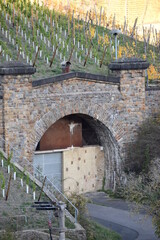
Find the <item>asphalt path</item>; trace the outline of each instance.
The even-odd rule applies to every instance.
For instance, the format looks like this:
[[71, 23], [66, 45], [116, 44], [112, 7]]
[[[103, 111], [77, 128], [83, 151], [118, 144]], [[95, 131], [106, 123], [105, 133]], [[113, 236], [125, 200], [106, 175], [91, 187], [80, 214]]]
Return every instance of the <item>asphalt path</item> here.
[[86, 196], [93, 202], [87, 204], [88, 212], [89, 215], [92, 219], [106, 227], [120, 234], [123, 240], [155, 240], [159, 239], [155, 236], [154, 232], [154, 228], [152, 225], [152, 219], [151, 217], [146, 215], [143, 211], [139, 213], [134, 212], [133, 209], [134, 208], [133, 204], [128, 203], [123, 200], [117, 199], [110, 199], [106, 194], [102, 193], [93, 193]]

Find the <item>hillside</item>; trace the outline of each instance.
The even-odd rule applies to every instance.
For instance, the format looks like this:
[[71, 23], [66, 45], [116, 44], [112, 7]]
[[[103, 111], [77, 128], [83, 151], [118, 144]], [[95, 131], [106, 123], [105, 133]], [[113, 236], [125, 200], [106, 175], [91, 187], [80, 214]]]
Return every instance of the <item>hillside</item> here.
[[[8, 190], [10, 175], [7, 169], [7, 162], [3, 160], [3, 168], [0, 160], [0, 203], [1, 201], [0, 208], [0, 232], [4, 229], [8, 231], [17, 231], [33, 229], [48, 229], [48, 213], [44, 211], [42, 215], [40, 211], [39, 212], [35, 209], [31, 207], [34, 203], [33, 194], [34, 190], [36, 194], [36, 199], [38, 199], [40, 192], [40, 188], [38, 187], [22, 173], [16, 168], [12, 165], [10, 169], [12, 174], [11, 178], [9, 192]], [[51, 201], [43, 194], [41, 201]], [[8, 197], [7, 201], [3, 194], [3, 190], [1, 189], [5, 189], [5, 195], [8, 191]], [[26, 192], [26, 187], [27, 183], [29, 186], [29, 193]], [[55, 227], [59, 226], [58, 225], [57, 220], [55, 220]], [[16, 177], [14, 176], [14, 172], [16, 173]], [[1, 240], [1, 234], [0, 237]]]
[[136, 1], [130, 0], [102, 0], [96, 1], [98, 0], [92, 0], [92, 5], [89, 0], [70, 0], [66, 1], [56, 0], [54, 2], [50, 0], [42, 0], [42, 2], [50, 7], [53, 7], [58, 9], [61, 8], [65, 9], [69, 6], [76, 11], [83, 11], [83, 15], [84, 14], [91, 9], [95, 12], [95, 8], [98, 14], [100, 12], [100, 8], [102, 7], [108, 17], [116, 15], [116, 21], [121, 23], [123, 26], [124, 18], [125, 17], [126, 17], [130, 26], [133, 26], [135, 20], [138, 16], [138, 26], [140, 27], [152, 24], [154, 26], [156, 25], [155, 24], [159, 23], [159, 28], [157, 29], [160, 29], [160, 1], [158, 0], [134, 0]]
[[[52, 224], [52, 234], [54, 234], [54, 239], [58, 239], [57, 234], [58, 236], [59, 222], [59, 218], [54, 215], [55, 211], [43, 211], [37, 210], [31, 206], [34, 206], [34, 201], [47, 202], [52, 202], [45, 194], [40, 187], [36, 185], [34, 181], [30, 179], [29, 175], [25, 169], [22, 173], [13, 163], [9, 162], [9, 158], [6, 160], [0, 151], [0, 239], [6, 240], [13, 239], [39, 239], [43, 240], [49, 238], [43, 236], [44, 233], [49, 233], [48, 226], [48, 221], [50, 220]], [[66, 228], [71, 229], [75, 228], [74, 224], [70, 222], [69, 218], [65, 218], [65, 224]], [[2, 235], [4, 230], [7, 232], [6, 235]], [[22, 234], [18, 238], [16, 234]]]
[[[27, 171], [22, 172], [13, 164], [9, 161], [9, 157], [6, 161], [2, 155], [0, 151], [0, 240], [26, 240], [30, 239], [35, 240], [46, 240], [50, 239], [49, 226], [51, 226], [52, 238], [56, 240], [60, 239], [59, 232], [60, 220], [55, 210], [49, 211], [50, 210], [44, 211], [37, 210], [31, 206], [35, 205], [33, 201], [39, 201], [39, 197], [41, 196], [40, 201], [44, 203], [47, 202], [52, 202], [51, 199], [46, 196], [44, 192], [41, 192], [42, 188], [38, 187], [33, 180], [29, 179]], [[87, 234], [87, 239], [91, 240], [93, 235], [97, 239], [102, 238], [100, 239], [113, 240], [117, 240], [121, 239], [120, 235], [104, 227], [99, 225], [92, 221], [86, 219], [86, 215], [84, 220], [82, 216], [82, 209], [85, 209], [84, 203], [87, 201], [83, 197], [79, 195], [77, 202], [80, 211], [79, 214], [79, 219], [82, 218], [81, 222], [86, 230]], [[66, 240], [85, 239], [85, 234], [84, 230], [78, 223], [74, 224], [67, 216], [67, 213], [65, 219], [66, 235]], [[70, 208], [71, 212], [74, 209]], [[51, 222], [51, 225], [48, 223]]]
[[[68, 15], [50, 10], [43, 5], [41, 6], [35, 2], [33, 5], [28, 1], [24, 0], [20, 2], [18, 0], [14, 2], [10, 0], [4, 1], [0, 0], [0, 62], [14, 60], [12, 61], [19, 60], [36, 66], [38, 72], [32, 77], [35, 79], [56, 75], [62, 72], [61, 66], [61, 62], [70, 60], [71, 64], [71, 71], [79, 71], [103, 74], [108, 75], [108, 65], [115, 57], [114, 37], [111, 35], [110, 30], [100, 25], [106, 21], [105, 16], [97, 17], [97, 21], [98, 25], [95, 25], [95, 16], [91, 13], [83, 17], [75, 18], [74, 12], [69, 11]], [[124, 35], [119, 36], [118, 43], [118, 57], [133, 57], [133, 56], [145, 58], [152, 64], [149, 76], [150, 79], [155, 79], [160, 78], [158, 71], [160, 66], [159, 59], [159, 53], [158, 36], [155, 37], [155, 45], [149, 45], [149, 33], [145, 31], [144, 38], [145, 42], [140, 42], [138, 39], [138, 34], [135, 30], [133, 33], [134, 38], [128, 37]], [[118, 27], [113, 21], [113, 28]], [[126, 35], [130, 35], [128, 31]], [[133, 31], [130, 28], [130, 33]]]

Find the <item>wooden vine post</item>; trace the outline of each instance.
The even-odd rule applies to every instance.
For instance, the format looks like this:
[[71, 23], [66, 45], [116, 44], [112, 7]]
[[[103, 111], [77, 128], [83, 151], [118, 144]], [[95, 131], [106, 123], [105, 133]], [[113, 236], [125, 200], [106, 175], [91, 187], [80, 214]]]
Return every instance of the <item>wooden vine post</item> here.
[[10, 173], [10, 175], [8, 185], [6, 196], [6, 202], [8, 199], [9, 193], [11, 180], [12, 178], [12, 173]]
[[16, 28], [16, 36], [18, 36], [18, 23], [17, 21]]
[[14, 26], [14, 16], [15, 6], [13, 1], [13, 18], [12, 20], [13, 24], [13, 28]]
[[136, 27], [138, 19], [138, 16], [135, 20], [134, 24], [131, 35], [130, 35], [133, 39], [135, 32]]
[[85, 22], [86, 24], [88, 17], [88, 10], [86, 14]]
[[103, 27], [105, 27], [106, 22], [105, 21], [106, 13], [105, 12], [105, 8], [103, 11]]
[[57, 31], [57, 14], [55, 14], [55, 28]]
[[73, 19], [73, 40], [75, 37], [75, 19]]
[[80, 26], [79, 21], [80, 15], [78, 15], [78, 35], [80, 31]]
[[38, 9], [36, 12], [36, 21], [38, 21]]
[[96, 10], [96, 6], [94, 5], [95, 14], [96, 18], [96, 25], [98, 25], [98, 19]]
[[91, 44], [89, 48], [88, 53], [85, 59], [84, 66], [86, 65], [88, 58], [89, 55], [93, 44], [92, 45], [92, 41]]
[[51, 60], [50, 61], [50, 68], [52, 66], [56, 53], [58, 46], [58, 44], [55, 49]]
[[33, 37], [34, 35], [34, 27], [33, 14], [33, 8], [31, 8], [31, 21], [32, 27]]
[[101, 5], [100, 12], [99, 25], [100, 26], [101, 26], [101, 22], [102, 12], [102, 7]]
[[104, 59], [107, 48], [107, 46], [106, 44], [103, 54], [102, 59], [100, 63], [100, 67], [101, 69]]
[[52, 12], [50, 10], [50, 24], [51, 34], [53, 31], [52, 18]]
[[17, 61], [18, 61], [20, 54], [21, 49], [19, 47], [17, 57]]
[[69, 12], [68, 15], [68, 36], [70, 33], [70, 21]]
[[40, 48], [40, 46], [38, 46], [38, 49], [33, 63], [33, 68], [35, 66], [38, 55]]
[[151, 26], [149, 30], [148, 29], [147, 38], [147, 50], [149, 45], [151, 34]]
[[70, 62], [72, 57], [75, 46], [75, 44], [71, 50], [70, 56], [69, 57], [68, 62]]
[[112, 25], [112, 29], [115, 29], [115, 17], [116, 19], [115, 13], [113, 18]]
[[147, 53], [147, 49], [146, 38], [146, 34], [144, 26], [143, 29], [143, 33], [144, 47], [144, 52], [146, 58]]
[[8, 143], [7, 147], [7, 151], [8, 157], [9, 159], [10, 151], [10, 147]]

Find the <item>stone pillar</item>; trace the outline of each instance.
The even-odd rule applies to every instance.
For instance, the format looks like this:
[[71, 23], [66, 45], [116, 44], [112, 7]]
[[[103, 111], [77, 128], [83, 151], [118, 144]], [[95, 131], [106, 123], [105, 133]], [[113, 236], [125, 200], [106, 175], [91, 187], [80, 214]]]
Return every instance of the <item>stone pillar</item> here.
[[12, 146], [16, 148], [20, 151], [21, 145], [25, 138], [24, 134], [24, 130], [25, 126], [21, 124], [21, 119], [27, 119], [30, 110], [28, 105], [27, 109], [27, 99], [32, 88], [31, 78], [31, 74], [35, 73], [36, 69], [31, 66], [18, 62], [7, 62], [0, 66], [0, 80], [2, 84], [3, 92], [3, 99], [2, 114], [3, 122], [1, 121], [0, 125], [3, 125], [3, 133], [1, 133], [1, 137], [3, 135], [5, 142], [4, 150], [7, 151], [8, 145]]
[[122, 156], [126, 155], [125, 154], [126, 145], [130, 142], [133, 142], [137, 133], [137, 130], [146, 117], [145, 91], [145, 69], [148, 69], [149, 63], [144, 60], [139, 59], [135, 58], [129, 58], [127, 59], [120, 59], [110, 64], [109, 68], [114, 76], [120, 77], [120, 86], [121, 100], [119, 103], [119, 108], [123, 115], [123, 120], [121, 126], [123, 133], [123, 143]]
[[66, 204], [60, 201], [59, 204], [59, 240], [65, 240], [65, 234], [66, 230], [65, 225], [65, 214]]

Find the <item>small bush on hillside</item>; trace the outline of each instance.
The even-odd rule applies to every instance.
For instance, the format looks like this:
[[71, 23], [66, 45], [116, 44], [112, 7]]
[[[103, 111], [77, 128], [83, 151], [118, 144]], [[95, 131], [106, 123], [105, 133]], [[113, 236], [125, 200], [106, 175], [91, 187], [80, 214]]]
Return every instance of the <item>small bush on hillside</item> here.
[[155, 226], [157, 236], [160, 237], [160, 115], [155, 118], [150, 119], [143, 124], [139, 130], [136, 141], [128, 146], [128, 155], [124, 165], [124, 169], [126, 173], [127, 181], [125, 185], [117, 186], [117, 191], [122, 197], [139, 204], [144, 206], [148, 213], [152, 216], [153, 222]]
[[160, 155], [160, 117], [158, 117], [154, 119], [150, 119], [143, 124], [139, 130], [136, 141], [133, 143], [129, 144], [127, 151], [127, 157], [124, 165], [124, 169], [127, 173], [132, 172], [138, 174], [141, 172], [147, 173], [149, 170], [150, 164], [152, 160], [158, 158]]
[[121, 196], [122, 197], [130, 201], [135, 202], [137, 203], [139, 208], [143, 207], [146, 211], [146, 213], [152, 216], [153, 223], [155, 227], [155, 231], [158, 237], [160, 237], [160, 159], [153, 159], [155, 160], [151, 161], [149, 170], [147, 174], [142, 173], [138, 175], [133, 173], [128, 174], [127, 177], [127, 181], [126, 185], [117, 187], [117, 191]]
[[7, 230], [3, 233], [1, 233], [0, 238], [2, 240], [15, 240], [15, 236], [14, 233], [10, 232], [12, 231]]
[[[79, 218], [86, 213], [86, 207], [87, 199], [82, 195], [76, 193], [72, 193], [69, 198], [70, 198], [71, 201], [78, 210], [79, 211], [78, 218]], [[72, 215], [74, 215], [75, 214], [74, 209], [71, 205], [68, 205], [67, 208]]]

